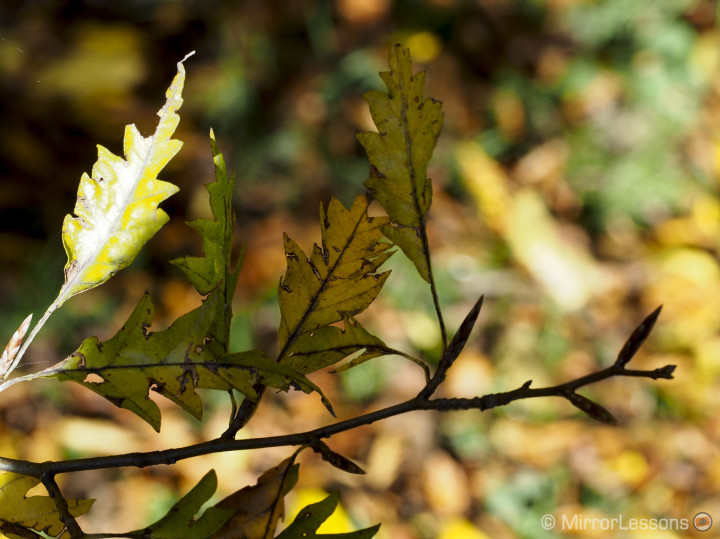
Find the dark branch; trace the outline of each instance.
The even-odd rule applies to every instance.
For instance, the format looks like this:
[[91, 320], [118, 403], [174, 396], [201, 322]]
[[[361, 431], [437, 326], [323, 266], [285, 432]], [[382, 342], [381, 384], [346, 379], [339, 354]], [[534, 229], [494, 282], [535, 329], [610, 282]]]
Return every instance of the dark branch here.
[[565, 398], [579, 388], [615, 376], [628, 376], [658, 379], [671, 379], [675, 366], [669, 365], [653, 370], [628, 370], [615, 364], [607, 368], [559, 385], [542, 388], [531, 388], [529, 382], [514, 390], [472, 398], [444, 398], [428, 400], [419, 396], [395, 405], [306, 432], [278, 436], [239, 440], [221, 438], [180, 448], [149, 452], [139, 452], [103, 457], [97, 457], [57, 462], [36, 463], [0, 457], [0, 470], [22, 474], [42, 479], [49, 475], [99, 469], [126, 467], [143, 467], [157, 465], [169, 465], [185, 459], [218, 452], [246, 450], [273, 447], [311, 445], [316, 441], [384, 419], [413, 411], [424, 410], [451, 411], [475, 409], [482, 411], [506, 405], [517, 400], [552, 396]]

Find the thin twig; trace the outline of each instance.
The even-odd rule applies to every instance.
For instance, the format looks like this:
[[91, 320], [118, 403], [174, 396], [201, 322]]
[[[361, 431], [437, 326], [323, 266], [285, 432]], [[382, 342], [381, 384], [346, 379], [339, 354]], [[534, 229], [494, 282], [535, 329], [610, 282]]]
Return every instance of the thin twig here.
[[430, 261], [429, 247], [427, 245], [427, 235], [423, 229], [423, 239], [425, 243], [426, 253], [428, 260], [428, 266], [430, 281], [431, 291], [435, 310], [441, 334], [442, 344], [442, 352], [443, 356], [447, 350], [448, 344], [448, 340], [447, 331], [440, 306], [438, 293]]
[[43, 474], [41, 478], [43, 484], [56, 505], [61, 519], [72, 538], [77, 538], [85, 536], [75, 518], [71, 513], [70, 509], [55, 480], [55, 474], [51, 472]]
[[231, 417], [228, 428], [221, 436], [221, 438], [230, 440], [234, 439], [236, 435], [247, 423], [255, 413], [264, 393], [266, 386], [258, 382], [253, 385], [253, 389], [257, 392], [257, 397], [255, 401], [245, 397]]

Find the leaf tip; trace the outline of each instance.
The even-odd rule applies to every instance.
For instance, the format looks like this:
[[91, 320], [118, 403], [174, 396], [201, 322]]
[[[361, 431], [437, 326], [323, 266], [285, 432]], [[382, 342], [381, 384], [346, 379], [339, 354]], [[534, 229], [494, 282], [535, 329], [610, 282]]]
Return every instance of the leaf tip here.
[[331, 403], [330, 402], [327, 398], [327, 397], [322, 396], [322, 403], [333, 417], [333, 418], [337, 418]]
[[182, 63], [183, 64], [186, 60], [194, 55], [195, 55], [196, 51], [194, 50], [185, 55], [182, 60], [181, 59], [179, 63], [178, 61], [178, 69]]

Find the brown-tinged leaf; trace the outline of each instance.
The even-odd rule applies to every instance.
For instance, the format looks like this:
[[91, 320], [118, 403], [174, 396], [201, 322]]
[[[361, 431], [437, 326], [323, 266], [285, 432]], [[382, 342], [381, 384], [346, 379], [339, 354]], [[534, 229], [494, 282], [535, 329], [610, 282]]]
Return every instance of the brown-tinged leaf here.
[[236, 512], [211, 539], [268, 539], [273, 537], [279, 519], [283, 517], [285, 512], [284, 497], [293, 487], [297, 481], [299, 465], [294, 463], [296, 456], [297, 452], [261, 475], [256, 485], [243, 488], [219, 502], [215, 507], [222, 509], [230, 509]]
[[[7, 524], [14, 524], [19, 529], [35, 530], [56, 537], [62, 534], [65, 526], [53, 499], [48, 496], [26, 496], [28, 491], [40, 483], [39, 479], [9, 472], [0, 472], [0, 526]], [[87, 512], [95, 500], [87, 499], [68, 499], [67, 502], [70, 513], [76, 517]], [[9, 533], [12, 531], [1, 528]]]
[[[359, 356], [353, 359], [353, 366], [368, 360], [388, 353], [388, 348], [383, 341], [371, 334], [351, 316], [345, 315], [343, 322], [343, 328], [336, 326], [324, 326], [300, 335], [292, 347], [292, 352], [281, 362], [305, 374], [310, 373], [335, 364], [358, 351], [364, 350]], [[339, 367], [338, 371], [345, 370]]]
[[[392, 244], [380, 242], [382, 235], [381, 228], [388, 218], [372, 218], [367, 216], [368, 200], [363, 196], [358, 196], [350, 210], [346, 209], [338, 200], [333, 198], [328, 205], [327, 212], [321, 207], [322, 246], [315, 245], [312, 254], [309, 258], [293, 240], [285, 235], [285, 250], [287, 261], [287, 270], [279, 285], [278, 294], [281, 313], [281, 321], [279, 331], [280, 361], [285, 362], [292, 352], [298, 352], [298, 340], [301, 335], [336, 322], [365, 310], [376, 297], [390, 273], [375, 273], [379, 268], [395, 251], [388, 251]], [[306, 368], [294, 363], [300, 372], [311, 372]]]

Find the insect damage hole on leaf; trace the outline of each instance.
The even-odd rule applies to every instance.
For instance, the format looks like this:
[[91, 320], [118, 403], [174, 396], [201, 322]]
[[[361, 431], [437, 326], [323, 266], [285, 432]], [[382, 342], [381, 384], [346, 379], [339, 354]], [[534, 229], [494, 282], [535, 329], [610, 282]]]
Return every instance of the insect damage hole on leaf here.
[[83, 383], [90, 384], [101, 384], [105, 382], [105, 381], [101, 376], [96, 373], [89, 372], [82, 381]]

